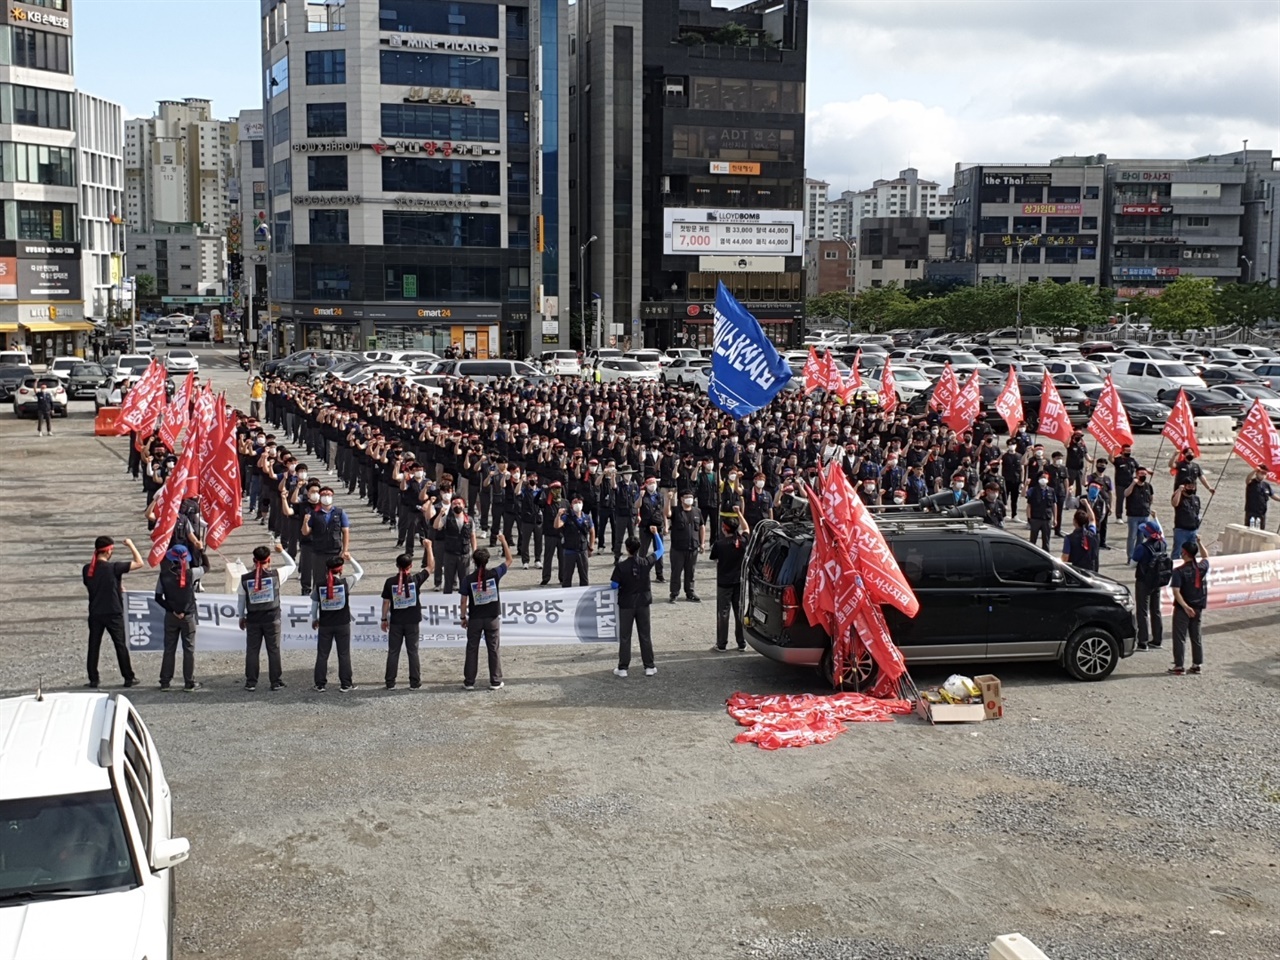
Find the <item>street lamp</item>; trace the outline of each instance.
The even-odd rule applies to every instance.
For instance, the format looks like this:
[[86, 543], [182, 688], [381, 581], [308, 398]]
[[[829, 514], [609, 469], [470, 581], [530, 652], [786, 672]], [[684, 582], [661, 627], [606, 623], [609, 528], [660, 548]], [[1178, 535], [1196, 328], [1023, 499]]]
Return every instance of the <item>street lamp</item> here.
[[1042, 235], [1038, 233], [1021, 239], [1016, 245], [1018, 254], [1018, 267], [1016, 287], [1016, 336], [1017, 346], [1021, 346], [1022, 319], [1021, 304], [1023, 249], [1030, 244], [1037, 244]]
[[1242, 279], [1242, 281], [1247, 283], [1253, 271], [1253, 261], [1241, 253], [1240, 258], [1248, 267], [1248, 271]]
[[587, 350], [585, 298], [586, 279], [585, 274], [585, 254], [589, 246], [599, 238], [593, 234], [587, 241], [579, 246], [579, 269], [580, 319], [582, 334], [582, 347], [584, 356]]
[[[841, 234], [837, 234], [835, 239], [844, 243], [848, 249], [850, 256], [851, 265], [855, 260], [856, 248], [854, 241]], [[851, 296], [847, 306], [847, 321], [849, 329], [849, 333], [852, 334], [853, 322], [853, 300]], [[851, 293], [854, 291], [849, 290], [849, 284], [846, 278], [846, 292]]]
[[[260, 244], [265, 244], [267, 269], [266, 274], [265, 294], [267, 319], [266, 324], [271, 325], [271, 332], [267, 339], [267, 360], [273, 359], [273, 341], [275, 334], [271, 305], [272, 259], [272, 237], [268, 224], [264, 221], [255, 228], [255, 235]], [[261, 322], [257, 333], [261, 335]], [[251, 358], [253, 353], [251, 348]], [[256, 261], [257, 257], [252, 258]]]

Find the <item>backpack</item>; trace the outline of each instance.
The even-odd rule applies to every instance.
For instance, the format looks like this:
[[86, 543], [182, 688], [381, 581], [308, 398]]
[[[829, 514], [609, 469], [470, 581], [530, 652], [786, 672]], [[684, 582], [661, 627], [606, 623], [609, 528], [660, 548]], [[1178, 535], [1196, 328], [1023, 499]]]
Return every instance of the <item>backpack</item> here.
[[1141, 574], [1144, 586], [1153, 589], [1166, 586], [1170, 583], [1173, 569], [1173, 562], [1168, 550], [1166, 540], [1153, 538], [1147, 540], [1145, 544], [1150, 557], [1143, 562]]

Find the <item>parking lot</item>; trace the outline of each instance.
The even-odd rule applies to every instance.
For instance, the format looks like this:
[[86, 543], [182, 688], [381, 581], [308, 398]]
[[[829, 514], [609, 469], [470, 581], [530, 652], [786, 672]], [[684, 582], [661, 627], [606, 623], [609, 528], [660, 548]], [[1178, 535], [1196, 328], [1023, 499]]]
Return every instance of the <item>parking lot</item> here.
[[[614, 650], [587, 646], [512, 647], [504, 651], [505, 691], [462, 693], [460, 652], [425, 651], [423, 690], [382, 690], [382, 655], [355, 653], [356, 693], [312, 693], [307, 652], [285, 652], [286, 691], [244, 693], [242, 656], [197, 654], [201, 695], [158, 693], [158, 655], [135, 658], [144, 685], [132, 692], [165, 758], [179, 831], [192, 840], [192, 859], [178, 869], [178, 957], [239, 958], [646, 958], [983, 957], [993, 935], [1019, 930], [1054, 958], [1246, 958], [1276, 956], [1275, 917], [1280, 905], [1280, 608], [1207, 616], [1205, 675], [1167, 677], [1168, 651], [1134, 655], [1103, 684], [1077, 684], [1053, 666], [974, 665], [1004, 680], [1004, 719], [932, 729], [914, 717], [855, 727], [827, 746], [772, 753], [737, 744], [723, 702], [731, 693], [822, 692], [815, 674], [785, 671], [753, 653], [714, 654], [713, 569], [698, 570], [705, 603], [654, 606], [658, 676], [613, 678]], [[85, 598], [78, 574], [98, 533], [146, 541], [142, 488], [124, 473], [127, 440], [93, 437], [92, 403], [76, 402], [52, 440], [0, 410], [1, 696], [83, 683]], [[1245, 465], [1215, 446], [1202, 459], [1211, 483], [1228, 470], [1206, 517], [1209, 531], [1242, 519]], [[366, 565], [369, 593], [391, 572], [395, 537], [342, 497], [353, 516], [353, 553]], [[196, 344], [204, 376], [246, 401], [234, 353]], [[223, 561], [247, 556], [266, 530], [244, 526], [220, 551]], [[1129, 581], [1115, 527], [1102, 571]], [[1134, 446], [1141, 461], [1152, 462], [1160, 439], [1143, 434]], [[532, 587], [537, 571], [514, 571], [505, 588]], [[1160, 469], [1157, 504], [1168, 519], [1169, 479]], [[155, 575], [142, 570], [126, 580], [132, 589], [151, 590]], [[941, 683], [948, 670], [915, 670], [920, 685]], [[103, 658], [104, 684], [117, 678], [109, 647]], [[608, 579], [608, 561], [592, 561], [592, 581]]]

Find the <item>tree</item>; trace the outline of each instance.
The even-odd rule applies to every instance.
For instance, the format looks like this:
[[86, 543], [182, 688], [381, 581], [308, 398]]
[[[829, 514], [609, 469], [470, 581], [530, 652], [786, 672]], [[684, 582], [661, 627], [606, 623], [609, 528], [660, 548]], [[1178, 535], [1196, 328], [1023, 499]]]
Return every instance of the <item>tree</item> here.
[[809, 298], [805, 305], [805, 315], [811, 321], [827, 319], [835, 319], [848, 323], [851, 315], [850, 310], [855, 298], [854, 294], [846, 291], [838, 290], [832, 290]]
[[1215, 305], [1217, 319], [1221, 323], [1251, 328], [1261, 320], [1276, 317], [1280, 312], [1280, 298], [1276, 289], [1264, 282], [1226, 284], [1218, 293]]
[[739, 23], [729, 22], [712, 34], [712, 42], [723, 45], [736, 46], [749, 45], [751, 37], [749, 31]]
[[942, 325], [955, 332], [977, 332], [1007, 326], [1014, 315], [1017, 291], [1014, 284], [987, 282], [974, 286], [962, 287], [942, 299], [942, 310], [947, 320]]
[[135, 292], [138, 297], [149, 297], [154, 296], [156, 289], [156, 277], [147, 273], [140, 273], [135, 275]]
[[1147, 311], [1155, 328], [1179, 333], [1183, 333], [1192, 328], [1207, 328], [1214, 325], [1217, 294], [1213, 279], [1181, 276], [1165, 288], [1160, 296], [1150, 301]]
[[913, 311], [913, 304], [906, 295], [894, 282], [885, 287], [873, 287], [860, 292], [856, 297], [854, 304], [854, 313], [855, 323], [862, 329], [870, 331], [908, 325]]
[[1107, 314], [1098, 298], [1094, 287], [1078, 283], [1059, 284], [1050, 280], [1024, 286], [1022, 298], [1024, 325], [1038, 326], [1058, 331], [1070, 326], [1082, 330], [1098, 325], [1105, 321]]

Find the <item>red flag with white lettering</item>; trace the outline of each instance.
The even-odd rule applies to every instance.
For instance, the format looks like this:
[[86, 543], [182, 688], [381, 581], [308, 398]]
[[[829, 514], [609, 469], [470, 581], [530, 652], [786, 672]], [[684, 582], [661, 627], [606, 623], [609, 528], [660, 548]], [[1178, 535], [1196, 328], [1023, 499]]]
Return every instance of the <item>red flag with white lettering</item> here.
[[148, 559], [150, 566], [157, 567], [168, 548], [175, 527], [182, 501], [190, 495], [188, 488], [191, 481], [198, 479], [200, 468], [196, 460], [196, 445], [188, 440], [173, 469], [155, 497], [155, 508], [156, 524], [151, 533], [152, 545]]
[[135, 430], [140, 436], [150, 436], [164, 400], [166, 376], [163, 366], [153, 360], [144, 373], [123, 398], [116, 426], [116, 433], [122, 435]]
[[1198, 458], [1200, 454], [1200, 448], [1195, 434], [1194, 417], [1184, 392], [1181, 388], [1162, 432], [1162, 436], [1170, 441], [1176, 450], [1183, 451], [1189, 447]]
[[189, 372], [182, 385], [175, 393], [173, 398], [163, 412], [163, 420], [158, 434], [169, 449], [176, 449], [178, 441], [188, 422], [190, 405], [195, 381], [195, 372]]
[[1042, 380], [1042, 392], [1037, 433], [1057, 440], [1065, 446], [1069, 443], [1073, 432], [1071, 421], [1050, 375], [1046, 370]]
[[929, 409], [942, 411], [944, 417], [948, 413], [958, 391], [959, 387], [955, 374], [949, 362], [944, 365], [943, 373], [935, 386], [928, 404]]
[[1260, 399], [1255, 399], [1242, 425], [1232, 450], [1252, 467], [1265, 469], [1273, 482], [1280, 482], [1280, 439]]
[[201, 500], [209, 526], [206, 543], [209, 549], [217, 549], [242, 522], [239, 467], [234, 426], [229, 424], [224, 416], [219, 416], [216, 441], [213, 446], [209, 468], [202, 473]]
[[1094, 435], [1107, 453], [1112, 457], [1116, 456], [1123, 445], [1132, 445], [1134, 439], [1129, 419], [1117, 390], [1109, 374], [1099, 397], [1097, 406], [1087, 426], [1087, 430]]
[[827, 577], [827, 571], [831, 558], [830, 535], [822, 517], [817, 490], [811, 488], [808, 497], [814, 529], [814, 540], [806, 575], [806, 581], [802, 604], [807, 618], [811, 626], [824, 628], [830, 636], [834, 636], [834, 607]]
[[1006, 383], [995, 402], [995, 409], [1005, 421], [1009, 434], [1012, 435], [1024, 418], [1024, 413], [1022, 399], [1017, 379], [1017, 370], [1011, 366], [1008, 372]]
[[919, 603], [908, 581], [879, 529], [872, 514], [857, 496], [850, 496], [848, 500], [851, 517], [851, 529], [858, 552], [860, 569], [871, 600], [878, 604], [890, 604], [908, 617], [915, 617], [919, 610]]
[[896, 383], [891, 370], [891, 359], [886, 357], [881, 378], [881, 386], [880, 390], [881, 408], [886, 414], [892, 413], [898, 404]]
[[811, 345], [808, 358], [802, 370], [805, 381], [805, 391], [807, 395], [824, 386], [825, 380], [825, 373], [822, 363], [817, 354], [815, 348]]
[[957, 433], [970, 429], [980, 410], [980, 380], [977, 370], [973, 370], [968, 379], [955, 395], [954, 399], [949, 408], [944, 410], [942, 420]]

